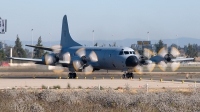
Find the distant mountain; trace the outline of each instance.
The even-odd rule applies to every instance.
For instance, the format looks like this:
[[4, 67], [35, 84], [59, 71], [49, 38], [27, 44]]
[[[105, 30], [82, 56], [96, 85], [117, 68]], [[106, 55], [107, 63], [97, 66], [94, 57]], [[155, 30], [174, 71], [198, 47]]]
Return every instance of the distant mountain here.
[[[139, 41], [144, 41], [141, 39], [132, 39], [128, 38], [130, 39], [114, 40], [96, 40], [94, 44], [97, 42], [98, 44], [98, 46], [100, 46], [104, 44], [107, 46], [109, 46], [110, 43], [112, 46], [115, 41], [116, 43], [116, 45], [119, 46], [128, 46], [128, 47], [132, 45], [130, 44], [136, 44], [138, 40]], [[168, 46], [172, 44], [172, 43], [177, 44], [177, 42], [179, 46], [183, 47], [184, 45], [188, 45], [188, 43], [192, 44], [196, 44], [200, 45], [200, 39], [184, 37], [180, 37], [182, 38], [172, 39], [162, 39], [165, 44], [168, 44]], [[76, 41], [83, 45], [89, 46], [93, 46], [93, 42], [92, 41], [84, 40], [80, 40]], [[50, 47], [50, 46], [55, 45], [60, 43], [60, 41], [54, 41], [50, 43], [50, 41], [46, 41], [42, 43], [44, 47], [45, 46]], [[7, 43], [9, 45], [14, 46], [15, 41], [6, 40], [5, 43]], [[31, 44], [31, 41], [22, 41], [23, 47], [27, 44]], [[159, 39], [157, 40], [151, 40], [152, 45], [153, 44], [157, 43]], [[36, 41], [34, 41], [33, 44], [34, 45], [38, 42]], [[29, 47], [24, 47], [27, 48]]]
[[[182, 38], [172, 39], [160, 39], [164, 41], [163, 42], [169, 46], [169, 45], [174, 44], [178, 44], [178, 46], [184, 47], [182, 46], [187, 45], [190, 43], [191, 44], [196, 44], [200, 45], [200, 39], [192, 38], [184, 37], [180, 37]], [[94, 41], [98, 43], [98, 45], [106, 44], [108, 46], [110, 44], [114, 44], [112, 43], [116, 42], [117, 46], [131, 46], [131, 44], [137, 44], [137, 41], [147, 41], [143, 39], [137, 39], [139, 38], [134, 39], [126, 38], [128, 39], [118, 40], [106, 40], [108, 41], [102, 40], [100, 40]], [[91, 46], [93, 42], [91, 41], [77, 41], [80, 42], [83, 46], [84, 44], [87, 45]], [[151, 40], [151, 44], [154, 44], [158, 42], [159, 40], [159, 39], [157, 40]]]

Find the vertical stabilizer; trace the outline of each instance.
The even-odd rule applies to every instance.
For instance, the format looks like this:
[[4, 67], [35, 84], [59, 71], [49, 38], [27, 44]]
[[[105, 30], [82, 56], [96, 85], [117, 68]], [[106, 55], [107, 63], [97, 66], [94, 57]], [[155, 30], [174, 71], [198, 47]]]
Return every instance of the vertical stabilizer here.
[[60, 46], [61, 44], [62, 48], [70, 47], [75, 46], [80, 46], [82, 45], [78, 43], [73, 40], [70, 35], [68, 25], [67, 18], [66, 14], [63, 18], [62, 26], [61, 37]]

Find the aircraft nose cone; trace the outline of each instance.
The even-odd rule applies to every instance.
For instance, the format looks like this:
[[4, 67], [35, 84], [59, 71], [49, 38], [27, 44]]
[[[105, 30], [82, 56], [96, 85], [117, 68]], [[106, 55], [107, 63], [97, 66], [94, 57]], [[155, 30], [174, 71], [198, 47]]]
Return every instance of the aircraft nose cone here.
[[126, 60], [126, 66], [129, 67], [134, 67], [138, 65], [139, 63], [139, 61], [137, 57], [135, 56], [129, 56]]

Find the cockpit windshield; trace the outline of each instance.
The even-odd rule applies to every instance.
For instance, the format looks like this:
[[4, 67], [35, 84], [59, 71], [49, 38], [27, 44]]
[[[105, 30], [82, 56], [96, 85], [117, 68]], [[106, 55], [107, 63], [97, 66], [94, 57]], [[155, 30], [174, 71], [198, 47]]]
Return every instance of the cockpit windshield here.
[[133, 51], [121, 51], [120, 50], [119, 55], [126, 55], [131, 54], [135, 54], [135, 52]]
[[125, 56], [126, 55], [129, 54], [129, 51], [124, 51]]

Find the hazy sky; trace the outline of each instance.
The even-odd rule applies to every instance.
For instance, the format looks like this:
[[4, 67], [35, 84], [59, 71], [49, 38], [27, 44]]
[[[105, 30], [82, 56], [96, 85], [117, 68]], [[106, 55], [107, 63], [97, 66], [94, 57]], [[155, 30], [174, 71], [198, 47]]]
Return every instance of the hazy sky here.
[[157, 39], [176, 38], [176, 34], [179, 37], [185, 37], [200, 38], [200, 1], [198, 0], [138, 0], [70, 0], [65, 0], [2, 0], [0, 10], [0, 17], [8, 20], [8, 26], [6, 34], [0, 34], [0, 40], [15, 40], [17, 33], [22, 41], [31, 40], [31, 29], [33, 29], [33, 37], [36, 42], [39, 36], [42, 36], [43, 41], [49, 41], [50, 39], [54, 41], [59, 41], [61, 34], [61, 27], [62, 19], [65, 14], [67, 15], [71, 36], [76, 40], [92, 40], [92, 30], [96, 31], [94, 34], [95, 40], [117, 40], [129, 38], [138, 38], [147, 39], [147, 33], [148, 31], [151, 39]]

